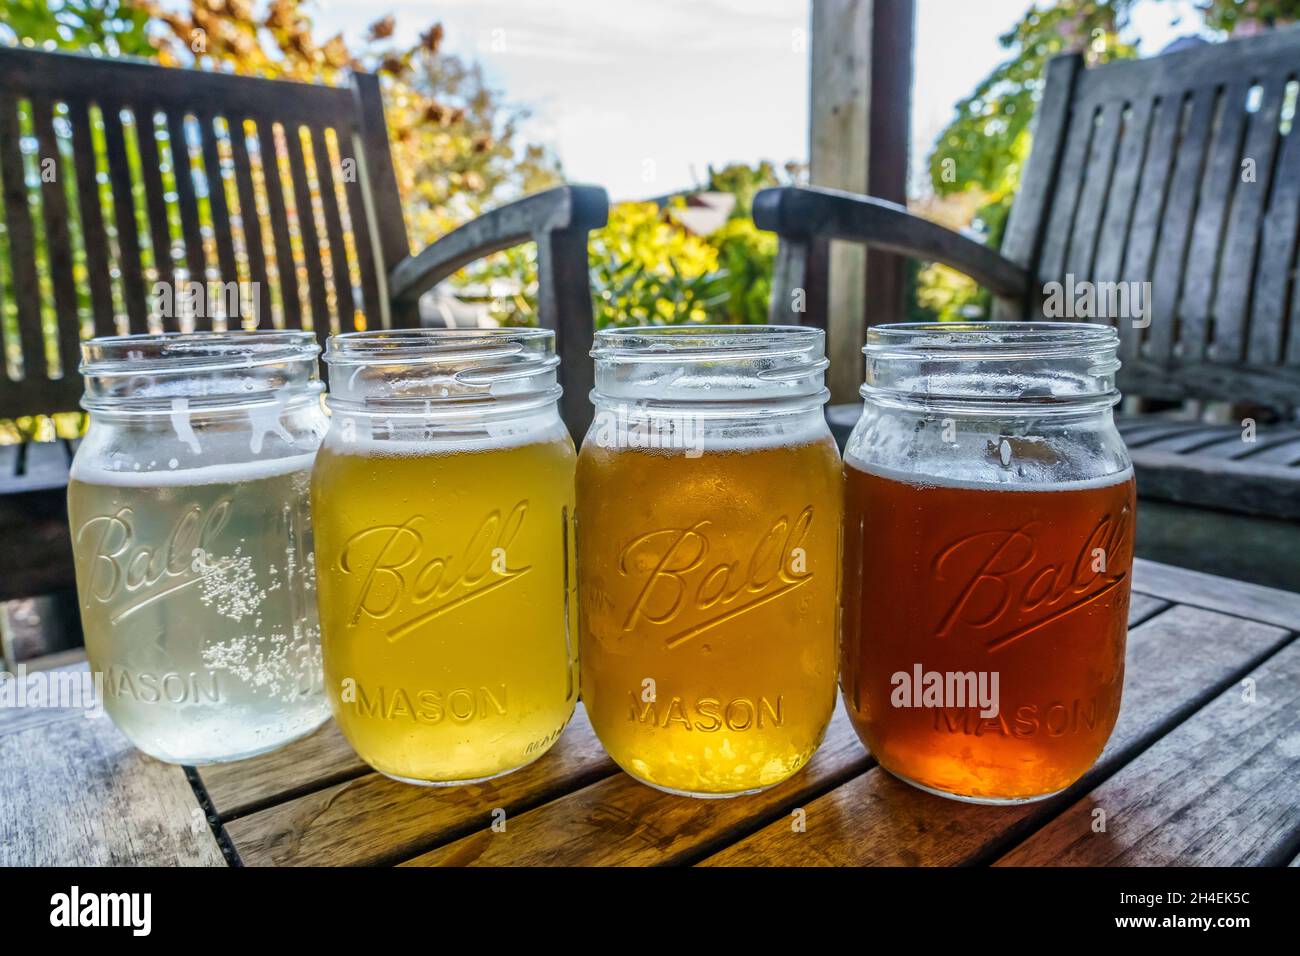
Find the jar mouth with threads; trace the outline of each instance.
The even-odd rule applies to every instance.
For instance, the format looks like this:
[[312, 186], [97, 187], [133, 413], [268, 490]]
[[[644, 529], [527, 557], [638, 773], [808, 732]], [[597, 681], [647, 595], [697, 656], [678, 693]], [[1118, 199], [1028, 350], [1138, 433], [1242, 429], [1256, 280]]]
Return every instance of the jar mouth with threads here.
[[1034, 321], [1030, 322], [953, 322], [885, 324], [869, 328], [863, 352], [866, 357], [866, 377], [860, 393], [869, 404], [952, 415], [991, 416], [1011, 414], [1038, 418], [1097, 413], [1118, 403], [1120, 396], [1115, 384], [1119, 338], [1116, 328], [1095, 324]]
[[323, 358], [329, 370], [330, 392], [327, 401], [332, 409], [358, 415], [419, 418], [431, 421], [516, 416], [553, 406], [563, 392], [556, 379], [559, 360], [555, 350], [555, 333], [549, 329], [505, 328], [497, 329], [430, 329], [365, 331], [331, 336]]
[[217, 333], [171, 333], [100, 337], [83, 343], [81, 369], [85, 389], [81, 405], [90, 412], [129, 415], [168, 414], [181, 402], [188, 408], [216, 414], [226, 410], [241, 410], [260, 403], [317, 402], [323, 387], [319, 377], [317, 358], [321, 350], [312, 332], [270, 330]]
[[597, 331], [591, 353], [596, 362], [593, 401], [597, 406], [630, 403], [648, 415], [686, 410], [701, 418], [732, 419], [803, 413], [822, 407], [830, 397], [823, 378], [829, 364], [825, 356], [825, 335], [822, 330], [797, 326], [683, 326], [615, 328]]

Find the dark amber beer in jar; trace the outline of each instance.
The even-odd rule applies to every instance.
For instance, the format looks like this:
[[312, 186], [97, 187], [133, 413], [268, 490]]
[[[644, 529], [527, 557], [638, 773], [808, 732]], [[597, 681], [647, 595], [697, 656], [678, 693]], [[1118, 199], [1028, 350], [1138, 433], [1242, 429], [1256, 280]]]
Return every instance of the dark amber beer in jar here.
[[[1132, 468], [1111, 423], [1114, 330], [1032, 324], [1016, 332], [991, 323], [981, 327], [882, 327], [869, 338], [867, 406], [846, 450], [842, 681], [848, 713], [866, 745], [887, 771], [926, 789], [979, 802], [1014, 802], [1050, 796], [1079, 779], [1098, 758], [1115, 724], [1121, 699], [1133, 548], [1135, 494]], [[1010, 390], [1027, 388], [1056, 401], [1032, 406]], [[1047, 353], [1080, 353], [1074, 367], [1061, 371]], [[1010, 367], [1018, 381], [1003, 388], [1000, 377]], [[984, 365], [985, 375], [961, 375]]]
[[663, 790], [697, 796], [732, 796], [770, 787], [797, 772], [817, 749], [834, 707], [836, 663], [835, 639], [841, 483], [839, 454], [822, 416], [823, 333], [809, 329], [726, 328], [622, 329], [597, 336], [597, 409], [579, 459], [577, 482], [582, 693], [592, 725], [608, 752], [631, 776]]

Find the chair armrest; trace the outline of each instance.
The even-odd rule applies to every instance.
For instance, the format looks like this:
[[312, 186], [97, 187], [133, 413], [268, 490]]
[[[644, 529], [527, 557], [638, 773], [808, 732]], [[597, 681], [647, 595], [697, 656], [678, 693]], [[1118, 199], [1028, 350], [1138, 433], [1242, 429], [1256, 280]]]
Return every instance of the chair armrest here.
[[449, 233], [420, 252], [401, 261], [389, 274], [388, 287], [392, 311], [400, 326], [419, 325], [418, 300], [423, 293], [474, 260], [531, 240], [537, 244], [538, 296], [538, 323], [556, 332], [556, 348], [561, 360], [559, 379], [564, 389], [559, 409], [575, 440], [580, 442], [593, 415], [588, 397], [595, 380], [590, 351], [594, 337], [588, 254], [588, 232], [607, 223], [609, 202], [604, 188], [566, 184], [508, 204], [483, 215]]
[[821, 188], [783, 187], [759, 191], [753, 205], [753, 220], [759, 228], [776, 232], [782, 239], [805, 243], [815, 240], [840, 240], [856, 242], [923, 260], [942, 263], [964, 273], [1001, 298], [1020, 300], [1027, 295], [1030, 279], [1027, 271], [992, 249], [965, 236], [917, 216], [896, 204], [870, 197]]
[[409, 256], [392, 269], [388, 279], [389, 296], [395, 305], [411, 305], [432, 287], [475, 260], [528, 241], [539, 241], [548, 233], [568, 231], [586, 232], [605, 225], [608, 214], [608, 198], [603, 188], [583, 185], [565, 185], [528, 196], [483, 214], [442, 237], [414, 256]]

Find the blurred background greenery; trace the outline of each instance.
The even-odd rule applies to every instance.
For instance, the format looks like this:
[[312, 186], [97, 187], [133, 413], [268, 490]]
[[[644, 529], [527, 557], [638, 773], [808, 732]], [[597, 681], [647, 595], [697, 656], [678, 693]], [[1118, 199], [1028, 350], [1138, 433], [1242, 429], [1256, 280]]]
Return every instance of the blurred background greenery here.
[[[0, 0], [0, 42], [307, 82], [343, 84], [350, 69], [379, 72], [403, 203], [413, 248], [420, 248], [487, 209], [563, 180], [562, 165], [546, 144], [527, 141], [528, 108], [489, 83], [478, 63], [443, 50], [443, 24], [426, 23], [413, 44], [399, 43], [394, 16], [379, 16], [356, 43], [316, 29], [309, 0]], [[761, 187], [805, 181], [804, 166], [762, 161], [709, 170], [696, 190], [613, 206], [608, 225], [590, 237], [596, 326], [685, 322], [755, 323], [765, 321], [776, 240], [755, 229], [749, 216], [753, 197]], [[1007, 57], [961, 101], [930, 153], [928, 182], [913, 205], [919, 213], [999, 246], [1029, 144], [1031, 122], [1047, 60], [1062, 51], [1081, 50], [1091, 65], [1138, 54], [1124, 32], [1134, 6], [1163, 0], [1060, 0], [1033, 6], [999, 38]], [[458, 296], [501, 325], [535, 322], [536, 262], [532, 247], [522, 247], [470, 266], [451, 281]], [[988, 296], [964, 276], [938, 265], [912, 264], [909, 275], [909, 318], [946, 319], [987, 315]], [[1198, 6], [1201, 33], [1219, 37], [1271, 28], [1300, 18], [1300, 0], [1208, 0]], [[55, 423], [40, 419], [0, 424], [0, 440], [80, 428], [76, 417]], [[7, 341], [16, 342], [13, 296], [5, 294], [2, 321]], [[7, 281], [7, 243], [0, 227], [0, 281]], [[31, 177], [37, 174], [34, 147], [24, 144]], [[84, 291], [84, 262], [77, 259], [77, 286]], [[144, 263], [161, 277], [170, 263]], [[103, 182], [105, 204], [111, 204], [111, 187]], [[40, 244], [41, 217], [33, 216]]]

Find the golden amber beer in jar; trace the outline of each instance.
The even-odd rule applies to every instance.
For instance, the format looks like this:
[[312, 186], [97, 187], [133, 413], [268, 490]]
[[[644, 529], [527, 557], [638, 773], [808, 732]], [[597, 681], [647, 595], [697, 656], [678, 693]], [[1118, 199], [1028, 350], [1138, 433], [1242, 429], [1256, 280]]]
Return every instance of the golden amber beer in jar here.
[[270, 750], [317, 728], [329, 716], [322, 689], [308, 492], [311, 466], [326, 425], [317, 370], [318, 347], [310, 331], [112, 336], [84, 343], [82, 368], [90, 426], [71, 467], [68, 504], [84, 635], [92, 672], [102, 675], [105, 710], [135, 746], [161, 760], [190, 765], [237, 759]]
[[521, 329], [382, 332], [336, 335], [328, 344], [333, 420], [314, 470], [312, 485], [326, 689], [343, 735], [372, 767], [398, 780], [427, 785], [475, 782], [515, 770], [547, 752], [565, 726], [576, 703], [576, 646], [570, 637], [574, 446], [559, 416], [553, 332]]
[[842, 679], [847, 710], [862, 739], [885, 770], [926, 790], [979, 803], [1021, 802], [1051, 796], [1078, 780], [1097, 760], [1115, 725], [1121, 700], [1133, 549], [1135, 494], [1132, 467], [1112, 419], [1117, 338], [1114, 328], [1060, 323], [882, 325], [869, 330], [865, 412], [846, 445]]
[[667, 327], [611, 330], [596, 334], [596, 413], [578, 462], [578, 555], [583, 699], [593, 726], [608, 753], [632, 776], [659, 789], [681, 794], [718, 797], [752, 792], [780, 783], [800, 769], [817, 749], [834, 708], [836, 665], [836, 611], [841, 487], [839, 454], [823, 418], [824, 335], [820, 330], [776, 327]]

